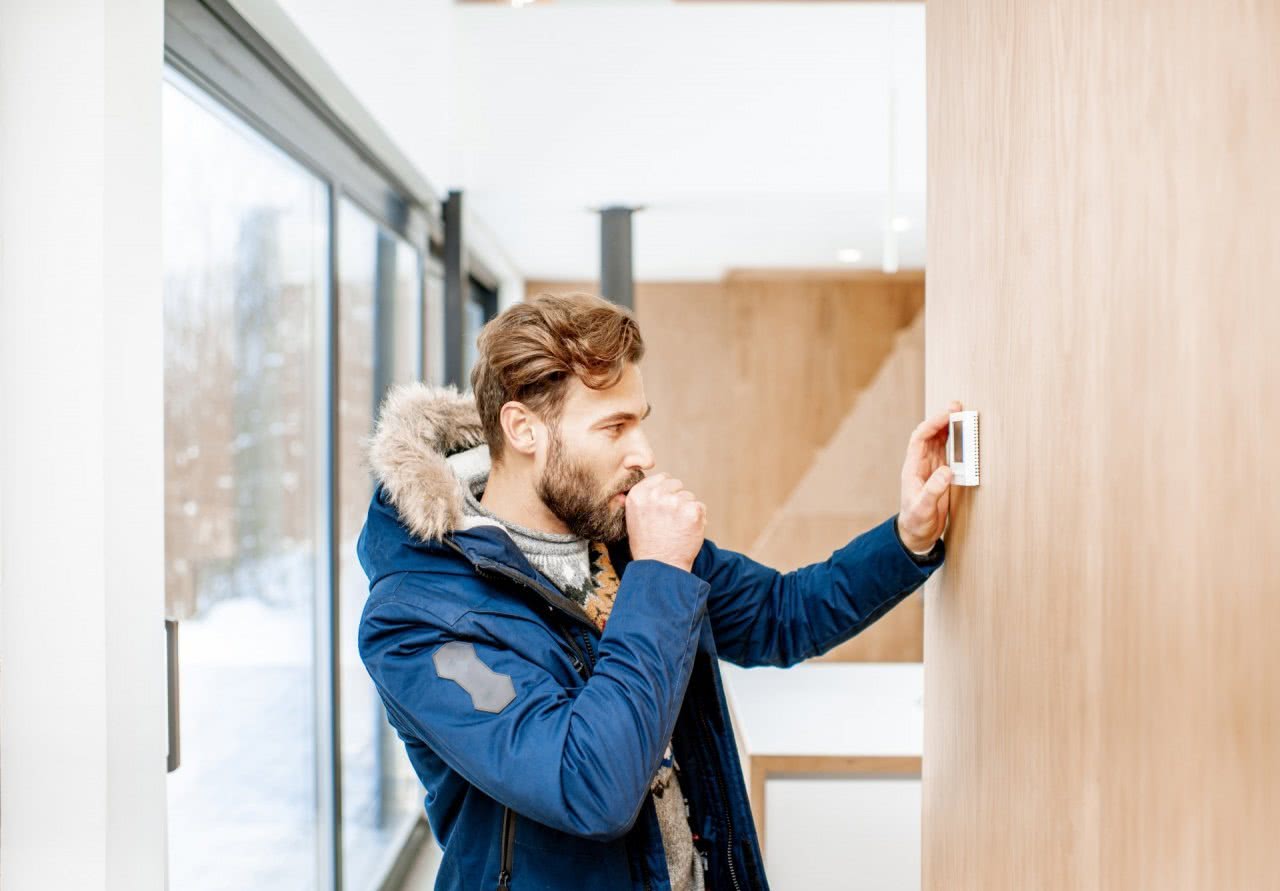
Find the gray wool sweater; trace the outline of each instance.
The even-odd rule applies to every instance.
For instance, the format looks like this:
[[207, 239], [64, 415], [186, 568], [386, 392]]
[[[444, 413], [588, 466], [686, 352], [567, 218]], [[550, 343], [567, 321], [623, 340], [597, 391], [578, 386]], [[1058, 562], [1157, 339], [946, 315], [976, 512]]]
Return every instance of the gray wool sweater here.
[[[533, 566], [554, 582], [563, 594], [579, 603], [603, 626], [612, 608], [612, 591], [602, 598], [597, 593], [598, 573], [593, 573], [591, 543], [572, 534], [546, 533], [506, 521], [487, 510], [478, 500], [487, 481], [487, 467], [472, 465], [464, 458], [451, 463], [463, 483], [464, 515], [462, 526], [495, 525], [505, 530]], [[706, 891], [701, 859], [694, 847], [683, 794], [679, 782], [679, 767], [668, 744], [663, 760], [651, 784], [650, 789], [661, 833], [672, 891]]]

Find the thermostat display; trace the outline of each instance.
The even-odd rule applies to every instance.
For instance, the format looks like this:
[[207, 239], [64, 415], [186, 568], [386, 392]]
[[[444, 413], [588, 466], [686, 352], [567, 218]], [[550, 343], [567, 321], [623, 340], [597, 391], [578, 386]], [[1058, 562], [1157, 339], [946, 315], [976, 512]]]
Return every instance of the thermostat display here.
[[953, 484], [964, 486], [979, 486], [979, 431], [977, 411], [963, 411], [950, 414], [950, 431], [947, 441], [947, 460], [953, 475]]

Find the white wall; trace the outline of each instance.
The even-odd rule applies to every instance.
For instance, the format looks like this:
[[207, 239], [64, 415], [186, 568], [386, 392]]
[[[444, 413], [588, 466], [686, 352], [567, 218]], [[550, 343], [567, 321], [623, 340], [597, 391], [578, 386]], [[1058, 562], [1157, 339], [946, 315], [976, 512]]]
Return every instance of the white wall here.
[[[442, 199], [449, 189], [461, 186], [455, 175], [459, 165], [455, 138], [454, 0], [377, 0], [359, 4], [328, 0], [232, 0], [242, 14], [381, 155], [402, 158], [399, 172], [412, 168], [407, 180]], [[465, 201], [464, 237], [470, 249], [498, 279], [500, 309], [523, 299], [524, 279], [510, 253], [483, 218], [473, 212], [469, 197]]]
[[165, 836], [163, 571], [162, 336], [160, 258], [160, 95], [163, 52], [163, 7], [160, 0], [0, 0], [0, 492], [0, 858], [0, 886], [11, 889], [163, 889]]
[[[279, 6], [355, 97], [419, 171], [441, 192], [455, 185], [449, 141], [453, 126], [453, 0], [361, 0], [279, 0]], [[253, 11], [276, 0], [237, 0], [236, 6], [261, 30]], [[288, 58], [288, 48], [276, 46]]]
[[456, 13], [454, 139], [458, 146], [455, 176], [529, 278], [571, 278], [598, 273], [598, 227], [590, 208], [612, 203], [645, 205], [633, 222], [637, 278], [714, 278], [730, 266], [835, 266], [839, 248], [860, 247], [867, 267], [879, 265], [888, 178], [888, 100], [891, 81], [898, 89], [898, 212], [914, 219], [914, 228], [901, 234], [901, 263], [919, 267], [924, 263], [924, 4], [826, 3], [674, 3], [644, 7], [606, 0], [592, 4], [536, 6], [462, 5]]
[[499, 239], [483, 219], [474, 213], [464, 198], [464, 240], [470, 252], [479, 257], [498, 280], [499, 312], [515, 303], [523, 301], [525, 296], [524, 277]]

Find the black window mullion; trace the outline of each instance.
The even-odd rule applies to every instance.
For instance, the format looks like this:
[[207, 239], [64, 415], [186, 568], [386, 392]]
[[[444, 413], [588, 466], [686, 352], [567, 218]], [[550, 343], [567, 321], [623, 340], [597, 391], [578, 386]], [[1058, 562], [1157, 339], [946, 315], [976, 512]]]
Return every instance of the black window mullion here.
[[325, 447], [327, 484], [325, 493], [327, 572], [322, 589], [327, 613], [327, 651], [324, 663], [328, 676], [321, 681], [327, 692], [329, 709], [327, 763], [321, 766], [321, 776], [329, 784], [320, 790], [321, 800], [327, 800], [328, 825], [319, 828], [329, 836], [328, 867], [332, 870], [331, 887], [336, 891], [342, 891], [344, 883], [343, 856], [343, 813], [340, 645], [341, 636], [340, 567], [341, 534], [338, 501], [341, 478], [339, 459], [340, 410], [339, 405], [341, 354], [339, 328], [341, 316], [340, 293], [340, 186], [336, 180], [330, 180], [329, 197], [329, 249], [326, 340], [326, 402]]

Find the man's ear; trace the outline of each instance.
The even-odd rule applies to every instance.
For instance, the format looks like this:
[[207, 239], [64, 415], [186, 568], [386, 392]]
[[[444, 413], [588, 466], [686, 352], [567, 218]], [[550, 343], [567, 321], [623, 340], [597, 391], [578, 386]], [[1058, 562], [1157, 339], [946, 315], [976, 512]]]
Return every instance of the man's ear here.
[[500, 411], [500, 418], [507, 447], [518, 453], [531, 457], [536, 454], [537, 442], [543, 435], [544, 429], [536, 415], [523, 403], [516, 401], [509, 401], [503, 405]]

